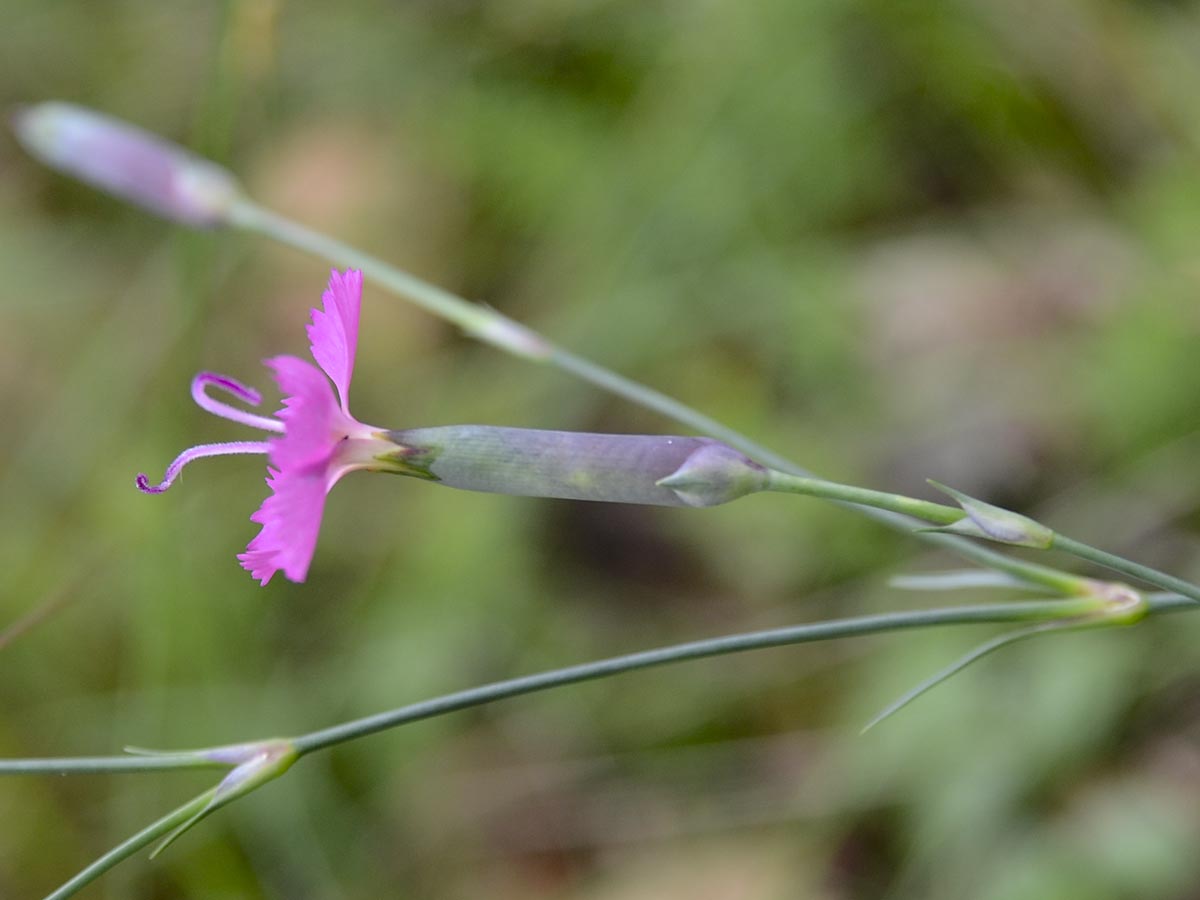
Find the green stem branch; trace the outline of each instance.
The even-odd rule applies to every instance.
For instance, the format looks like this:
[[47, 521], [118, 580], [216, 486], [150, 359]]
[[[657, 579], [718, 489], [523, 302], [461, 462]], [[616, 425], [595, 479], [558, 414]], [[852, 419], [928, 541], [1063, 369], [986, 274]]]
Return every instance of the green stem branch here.
[[211, 788], [151, 824], [97, 859], [66, 882], [46, 896], [45, 900], [63, 900], [74, 895], [80, 890], [123, 861], [179, 826], [205, 808], [216, 792], [216, 788]]
[[[405, 724], [520, 695], [682, 661], [788, 645], [935, 626], [1038, 621], [1063, 618], [1096, 610], [1095, 599], [1011, 602], [877, 614], [718, 637], [633, 653], [488, 684], [430, 699], [302, 735], [287, 742], [301, 755]], [[186, 754], [15, 760], [0, 760], [0, 775], [49, 773], [144, 772], [153, 770], [222, 765], [193, 753]]]
[[896, 494], [837, 483], [818, 478], [799, 476], [780, 471], [770, 471], [768, 478], [767, 490], [821, 498], [877, 508], [897, 513], [937, 525], [949, 525], [962, 519], [965, 515], [962, 509]]
[[27, 759], [0, 759], [0, 775], [27, 774], [52, 774], [118, 772], [136, 773], [184, 768], [229, 768], [225, 763], [199, 757], [194, 753], [140, 755]]
[[411, 722], [528, 693], [672, 663], [758, 649], [938, 625], [969, 624], [1058, 619], [1096, 610], [1095, 601], [1056, 600], [982, 605], [873, 615], [727, 636], [670, 646], [573, 666], [481, 686], [352, 721], [294, 738], [292, 744], [299, 756]]

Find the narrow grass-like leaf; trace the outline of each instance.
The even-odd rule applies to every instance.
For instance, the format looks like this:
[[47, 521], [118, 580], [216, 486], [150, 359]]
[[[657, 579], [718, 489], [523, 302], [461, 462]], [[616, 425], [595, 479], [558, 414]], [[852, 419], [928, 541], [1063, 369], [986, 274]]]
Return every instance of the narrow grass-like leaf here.
[[1041, 634], [1074, 628], [1086, 627], [1086, 623], [1075, 619], [1039, 623], [1001, 635], [978, 646], [954, 662], [918, 684], [895, 700], [874, 717], [861, 729], [860, 734], [864, 734], [911, 703], [930, 690], [985, 656], [997, 650], [1025, 639]]

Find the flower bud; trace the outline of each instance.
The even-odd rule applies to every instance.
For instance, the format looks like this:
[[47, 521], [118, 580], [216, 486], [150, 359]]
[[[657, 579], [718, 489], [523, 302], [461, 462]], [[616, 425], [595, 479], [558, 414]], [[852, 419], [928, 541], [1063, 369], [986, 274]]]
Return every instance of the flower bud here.
[[226, 223], [231, 206], [240, 196], [240, 187], [231, 172], [136, 127], [81, 107], [55, 101], [22, 108], [13, 117], [14, 130], [26, 150], [44, 163], [118, 197], [130, 201], [174, 221], [196, 226], [216, 226]]

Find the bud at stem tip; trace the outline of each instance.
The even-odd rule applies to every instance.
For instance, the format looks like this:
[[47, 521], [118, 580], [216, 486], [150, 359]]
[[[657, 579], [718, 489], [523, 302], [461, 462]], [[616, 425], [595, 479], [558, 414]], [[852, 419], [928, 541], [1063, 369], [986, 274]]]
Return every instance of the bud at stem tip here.
[[144, 130], [93, 111], [67, 103], [49, 102], [18, 109], [11, 118], [17, 137], [29, 153], [51, 167], [169, 219], [189, 225], [210, 227], [226, 224], [232, 207], [242, 194], [235, 178], [226, 170]]

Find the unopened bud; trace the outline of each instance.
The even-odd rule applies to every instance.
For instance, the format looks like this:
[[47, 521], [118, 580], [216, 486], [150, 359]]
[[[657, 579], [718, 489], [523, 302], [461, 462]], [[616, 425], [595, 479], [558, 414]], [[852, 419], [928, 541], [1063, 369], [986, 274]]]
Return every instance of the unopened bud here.
[[1050, 549], [1054, 540], [1054, 532], [1037, 521], [1005, 509], [985, 503], [930, 479], [932, 486], [952, 497], [967, 515], [958, 521], [933, 530], [987, 539], [1002, 543], [1039, 549]]
[[139, 128], [79, 106], [58, 102], [49, 102], [23, 108], [12, 117], [17, 137], [29, 153], [48, 165], [118, 197], [126, 199], [172, 220], [195, 226], [214, 226], [226, 223], [230, 209], [241, 193], [238, 183], [230, 172]]

